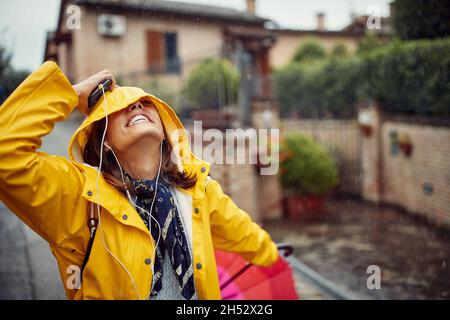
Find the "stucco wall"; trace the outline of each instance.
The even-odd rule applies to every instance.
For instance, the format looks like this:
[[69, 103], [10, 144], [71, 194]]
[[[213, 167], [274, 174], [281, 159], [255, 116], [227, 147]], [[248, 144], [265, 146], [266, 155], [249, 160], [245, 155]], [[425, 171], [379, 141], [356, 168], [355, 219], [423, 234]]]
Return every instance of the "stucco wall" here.
[[297, 48], [303, 43], [311, 40], [316, 41], [322, 44], [329, 53], [337, 43], [341, 43], [345, 45], [350, 52], [354, 52], [356, 50], [358, 43], [357, 38], [353, 37], [337, 36], [331, 36], [321, 35], [320, 38], [305, 34], [285, 33], [280, 33], [274, 46], [270, 52], [270, 66], [275, 69], [282, 67], [291, 61]]
[[[176, 32], [178, 36], [178, 54], [181, 60], [186, 66], [180, 75], [167, 75], [168, 80], [177, 83], [175, 79], [182, 77], [190, 65], [197, 63], [204, 58], [218, 55], [222, 42], [221, 26], [204, 22], [196, 23], [191, 21], [169, 20], [163, 20], [142, 14], [126, 13], [126, 33], [119, 38], [102, 37], [97, 30], [97, 19], [99, 12], [82, 8], [81, 17], [81, 28], [73, 31], [73, 63], [72, 76], [74, 80], [79, 81], [103, 69], [109, 69], [115, 74], [121, 77], [126, 81], [130, 79], [139, 79], [139, 75], [134, 77], [133, 73], [141, 72], [147, 68], [145, 30], [158, 30], [166, 32]], [[61, 49], [60, 54], [64, 54], [64, 49]]]

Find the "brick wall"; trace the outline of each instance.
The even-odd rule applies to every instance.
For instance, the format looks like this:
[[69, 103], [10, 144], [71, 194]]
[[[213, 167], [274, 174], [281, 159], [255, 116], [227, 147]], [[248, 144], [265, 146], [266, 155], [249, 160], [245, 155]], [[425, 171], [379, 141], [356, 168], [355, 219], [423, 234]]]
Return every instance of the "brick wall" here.
[[[444, 125], [431, 124], [429, 120], [419, 122], [411, 117], [394, 117], [381, 112], [379, 106], [373, 105], [359, 109], [359, 112], [370, 116], [372, 123], [372, 134], [362, 139], [362, 175], [363, 179], [362, 188], [363, 199], [397, 205], [411, 212], [426, 218], [440, 225], [450, 226], [450, 128], [448, 124]], [[409, 152], [401, 146], [401, 141], [408, 142], [412, 147]]]
[[[382, 158], [383, 164], [382, 168], [383, 188], [383, 201], [400, 205], [411, 211], [424, 215], [432, 220], [441, 224], [450, 225], [450, 128], [425, 125], [417, 125], [391, 121], [385, 121], [382, 126]], [[390, 136], [394, 133], [408, 136], [411, 141], [413, 147], [411, 155], [407, 156], [402, 152], [396, 152], [395, 143]]]
[[[228, 164], [212, 163], [210, 171], [211, 177], [219, 182], [225, 194], [227, 194], [234, 201], [237, 206], [249, 214], [255, 222], [260, 222], [263, 217], [259, 211], [258, 200], [258, 186], [255, 166], [247, 162], [244, 164]], [[245, 148], [245, 146], [240, 145], [235, 142], [235, 146], [234, 155], [238, 154], [239, 152], [238, 148]], [[224, 141], [223, 151], [226, 152], [226, 141]], [[208, 144], [208, 142], [203, 142], [204, 149]], [[205, 159], [207, 159], [202, 155], [198, 155]]]

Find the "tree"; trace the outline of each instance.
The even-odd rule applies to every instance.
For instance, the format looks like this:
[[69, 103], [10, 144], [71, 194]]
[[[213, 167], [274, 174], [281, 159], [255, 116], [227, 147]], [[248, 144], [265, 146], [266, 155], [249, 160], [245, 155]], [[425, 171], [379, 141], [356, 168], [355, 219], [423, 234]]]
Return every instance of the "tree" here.
[[194, 68], [187, 80], [184, 89], [184, 93], [190, 101], [190, 103], [204, 109], [216, 109], [231, 104], [236, 103], [237, 99], [240, 76], [238, 70], [232, 63], [227, 60], [213, 59], [206, 59]]
[[24, 79], [28, 76], [29, 72], [25, 71], [18, 71], [14, 70], [11, 64], [11, 60], [12, 56], [5, 48], [0, 46], [0, 104], [2, 104], [7, 98]]
[[444, 38], [450, 36], [450, 0], [395, 0], [393, 3], [393, 26], [397, 35], [404, 40], [409, 40], [429, 38]]
[[324, 47], [319, 43], [315, 41], [311, 40], [302, 44], [296, 51], [293, 58], [293, 62], [307, 63], [320, 61], [326, 57], [326, 52]]

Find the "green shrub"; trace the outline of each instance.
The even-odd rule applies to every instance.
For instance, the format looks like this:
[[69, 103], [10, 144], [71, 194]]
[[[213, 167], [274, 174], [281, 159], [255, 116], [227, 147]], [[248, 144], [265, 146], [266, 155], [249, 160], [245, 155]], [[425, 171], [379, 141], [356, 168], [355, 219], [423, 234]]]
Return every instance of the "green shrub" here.
[[280, 177], [283, 188], [291, 195], [323, 195], [338, 184], [338, 175], [336, 165], [331, 155], [319, 144], [314, 141], [310, 138], [299, 134], [291, 134], [284, 139], [281, 150]]
[[232, 63], [226, 60], [212, 59], [207, 59], [193, 69], [188, 78], [184, 88], [184, 93], [191, 103], [198, 107], [206, 109], [214, 109], [231, 104], [236, 103], [240, 76], [238, 71]]

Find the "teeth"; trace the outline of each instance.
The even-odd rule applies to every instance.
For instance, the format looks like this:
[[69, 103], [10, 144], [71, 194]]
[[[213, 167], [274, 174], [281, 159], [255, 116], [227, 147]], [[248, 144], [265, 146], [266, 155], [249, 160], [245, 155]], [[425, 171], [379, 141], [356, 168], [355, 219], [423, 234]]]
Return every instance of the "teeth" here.
[[149, 119], [146, 117], [142, 115], [138, 115], [134, 116], [129, 122], [128, 125], [131, 126], [129, 125], [134, 125], [140, 122], [149, 122]]

